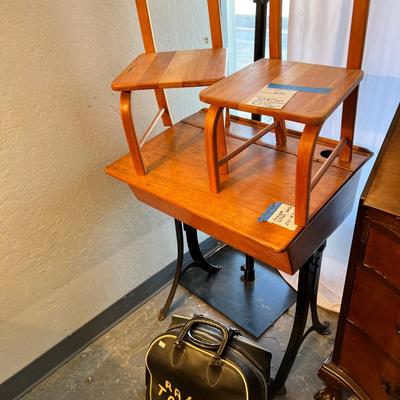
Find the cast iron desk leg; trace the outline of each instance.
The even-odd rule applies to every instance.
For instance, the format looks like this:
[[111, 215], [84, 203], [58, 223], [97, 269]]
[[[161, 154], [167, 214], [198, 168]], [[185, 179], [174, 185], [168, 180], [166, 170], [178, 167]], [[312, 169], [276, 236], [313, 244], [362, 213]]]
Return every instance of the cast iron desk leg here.
[[[270, 392], [271, 398], [276, 394], [284, 389], [285, 383], [297, 355], [299, 349], [306, 336], [314, 330], [321, 334], [329, 334], [329, 323], [320, 323], [317, 312], [317, 296], [322, 254], [326, 244], [324, 243], [310, 258], [300, 269], [295, 317], [289, 342], [282, 361], [275, 378], [270, 385]], [[181, 278], [184, 271], [182, 271], [184, 246], [183, 245], [183, 234], [182, 223], [175, 219], [175, 226], [177, 241], [177, 260], [175, 274], [172, 286], [164, 307], [160, 310], [159, 315], [160, 321], [164, 319], [171, 305]], [[219, 267], [210, 266], [203, 256], [198, 245], [197, 235], [197, 231], [192, 227], [185, 225], [185, 229], [187, 236], [189, 251], [195, 263], [208, 271], [218, 271]], [[312, 321], [311, 327], [305, 331], [309, 309], [311, 309]]]
[[189, 225], [184, 224], [184, 229], [186, 233], [186, 238], [188, 246], [189, 252], [194, 262], [189, 266], [193, 266], [199, 267], [204, 270], [212, 273], [217, 272], [222, 268], [219, 266], [210, 264], [204, 257], [200, 249], [198, 241], [197, 230]]
[[189, 252], [194, 262], [187, 266], [183, 272], [182, 270], [183, 266], [184, 248], [183, 237], [182, 222], [175, 219], [175, 227], [177, 243], [177, 257], [175, 273], [172, 285], [168, 297], [164, 306], [159, 312], [158, 317], [159, 320], [164, 320], [168, 312], [183, 274], [187, 269], [193, 267], [193, 266], [201, 268], [206, 271], [212, 273], [217, 272], [222, 268], [219, 266], [213, 265], [207, 262], [202, 253], [198, 241], [197, 230], [190, 226], [183, 224], [186, 236]]
[[171, 305], [181, 278], [182, 274], [183, 259], [184, 249], [183, 236], [182, 223], [175, 218], [175, 227], [177, 243], [177, 257], [175, 273], [173, 282], [168, 297], [164, 306], [159, 312], [158, 317], [160, 321], [165, 319], [167, 313]]
[[[318, 319], [316, 301], [317, 296], [319, 275], [323, 251], [326, 244], [325, 242], [311, 257], [303, 266], [300, 270], [299, 274], [298, 289], [295, 316], [292, 330], [288, 345], [276, 376], [269, 387], [271, 398], [280, 392], [284, 391], [284, 387], [286, 380], [293, 365], [299, 349], [306, 336], [314, 330], [321, 334], [329, 334], [329, 323], [322, 324]], [[305, 331], [309, 309], [311, 307], [312, 317], [312, 326], [306, 331]]]

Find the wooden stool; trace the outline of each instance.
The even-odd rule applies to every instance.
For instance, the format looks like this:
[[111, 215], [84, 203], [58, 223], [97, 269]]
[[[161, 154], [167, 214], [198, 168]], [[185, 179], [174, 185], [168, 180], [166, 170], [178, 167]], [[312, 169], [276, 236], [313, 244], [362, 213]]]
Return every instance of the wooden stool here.
[[[180, 51], [157, 52], [153, 36], [147, 0], [136, 0], [136, 5], [145, 51], [137, 57], [133, 61], [112, 83], [112, 89], [121, 93], [120, 111], [124, 129], [135, 169], [136, 175], [145, 175], [145, 168], [141, 153], [141, 149], [161, 117], [165, 126], [172, 126], [171, 115], [163, 89], [190, 87], [207, 86], [216, 82], [225, 76], [227, 57], [227, 51], [222, 46], [222, 36], [220, 16], [219, 0], [207, 0], [212, 43], [212, 49], [204, 49]], [[158, 105], [159, 111], [154, 118], [139, 141], [136, 135], [132, 116], [131, 103], [131, 92], [138, 90], [147, 90], [154, 89]], [[223, 121], [221, 117], [219, 128], [221, 141], [218, 146], [222, 151], [221, 155], [226, 155], [224, 139], [224, 126]], [[227, 172], [226, 165], [221, 172]]]
[[[221, 190], [219, 168], [269, 132], [274, 131], [276, 136], [276, 144], [281, 151], [286, 148], [286, 134], [285, 121], [290, 120], [305, 124], [304, 132], [299, 133], [300, 141], [297, 153], [297, 164], [295, 182], [295, 224], [302, 226], [308, 225], [310, 217], [310, 196], [311, 192], [327, 171], [332, 162], [338, 157], [342, 166], [349, 166], [351, 161], [358, 92], [358, 87], [363, 75], [361, 69], [369, 5], [369, 0], [354, 0], [353, 15], [348, 52], [347, 68], [339, 68], [280, 60], [280, 52], [275, 51], [271, 55], [271, 59], [263, 59], [220, 81], [200, 93], [200, 99], [211, 105], [207, 114], [205, 129], [207, 162], [210, 190], [217, 193]], [[222, 158], [218, 155], [217, 122], [224, 107], [273, 117], [276, 121], [258, 132], [250, 139]], [[336, 144], [325, 162], [311, 179], [311, 175], [316, 143], [323, 124], [335, 110], [343, 102], [341, 139]], [[249, 104], [249, 100], [261, 89], [271, 83], [278, 87], [298, 90], [294, 97], [281, 109], [264, 108]], [[280, 183], [268, 178], [266, 185], [271, 185], [271, 192]], [[280, 44], [280, 35], [275, 37], [276, 49]], [[269, 11], [278, 14], [280, 8], [276, 7]], [[288, 199], [277, 199], [287, 203]]]

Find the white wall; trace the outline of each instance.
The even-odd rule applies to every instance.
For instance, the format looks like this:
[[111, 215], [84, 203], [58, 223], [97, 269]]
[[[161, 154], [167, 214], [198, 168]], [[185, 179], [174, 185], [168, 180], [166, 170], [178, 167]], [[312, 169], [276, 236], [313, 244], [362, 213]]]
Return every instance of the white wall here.
[[[143, 50], [133, 0], [34, 0], [2, 0], [0, 4], [0, 315], [0, 382], [6, 379], [103, 310], [175, 258], [175, 243], [172, 220], [137, 202], [127, 187], [104, 174], [103, 168], [127, 151], [118, 111], [119, 98], [110, 88], [111, 81], [130, 60]], [[204, 47], [204, 37], [209, 36], [205, 0], [150, 0], [154, 26], [160, 50], [187, 47]], [[172, 91], [169, 96], [175, 121], [198, 108], [197, 90]], [[142, 130], [155, 111], [153, 95], [135, 95], [136, 122]], [[190, 19], [185, 17], [184, 11], [192, 12]]]

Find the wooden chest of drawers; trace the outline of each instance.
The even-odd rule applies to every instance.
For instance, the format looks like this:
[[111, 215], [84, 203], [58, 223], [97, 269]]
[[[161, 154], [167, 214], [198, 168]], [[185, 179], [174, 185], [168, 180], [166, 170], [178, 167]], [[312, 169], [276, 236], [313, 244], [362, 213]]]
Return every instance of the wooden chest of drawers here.
[[318, 399], [342, 399], [342, 389], [351, 390], [359, 399], [377, 400], [400, 399], [400, 107], [399, 107], [360, 201], [348, 269], [344, 294], [333, 355], [321, 368], [319, 374], [328, 386], [314, 397]]

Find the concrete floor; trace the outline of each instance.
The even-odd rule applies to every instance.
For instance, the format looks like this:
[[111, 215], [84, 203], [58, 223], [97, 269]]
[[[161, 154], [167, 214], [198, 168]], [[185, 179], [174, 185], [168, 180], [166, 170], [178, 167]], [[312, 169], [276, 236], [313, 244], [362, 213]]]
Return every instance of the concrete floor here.
[[[166, 298], [168, 291], [165, 289], [72, 359], [22, 398], [25, 400], [76, 400], [85, 399], [108, 400], [145, 400], [144, 369], [144, 358], [147, 347], [152, 338], [166, 329], [170, 321], [170, 317], [160, 323], [155, 316]], [[286, 385], [287, 394], [275, 397], [279, 400], [310, 400], [317, 391], [323, 386], [317, 375], [317, 371], [332, 349], [334, 342], [334, 335], [324, 336], [312, 333], [304, 342]], [[259, 340], [259, 344], [266, 347], [273, 354], [272, 365], [272, 374], [274, 375], [283, 355], [293, 321], [294, 307], [280, 318]], [[205, 314], [231, 325], [223, 316], [180, 287], [176, 296], [172, 311], [180, 315]], [[331, 321], [332, 331], [336, 332], [337, 315], [320, 309], [320, 319]]]

